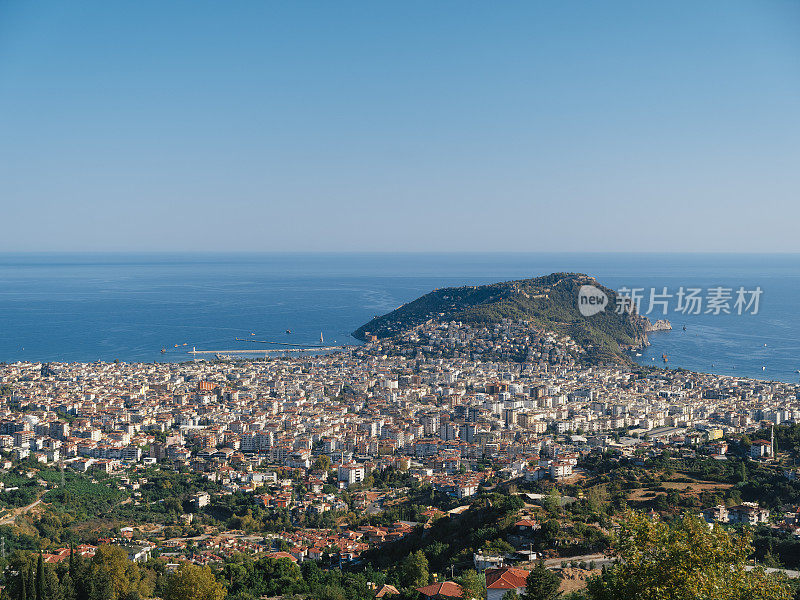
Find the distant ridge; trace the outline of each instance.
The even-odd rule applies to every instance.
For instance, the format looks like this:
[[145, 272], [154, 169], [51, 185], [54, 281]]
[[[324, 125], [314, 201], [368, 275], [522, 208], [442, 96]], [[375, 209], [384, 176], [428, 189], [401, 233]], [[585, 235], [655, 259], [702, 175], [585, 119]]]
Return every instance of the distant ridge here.
[[[540, 329], [569, 335], [586, 350], [586, 358], [589, 362], [630, 361], [625, 351], [648, 344], [646, 334], [650, 321], [631, 311], [616, 312], [618, 294], [614, 291], [600, 284], [594, 277], [579, 273], [554, 273], [548, 276], [485, 285], [437, 289], [382, 316], [376, 317], [352, 333], [359, 340], [366, 340], [369, 333], [380, 339], [391, 337], [433, 320], [444, 321], [458, 321], [475, 324], [500, 322], [504, 319], [521, 319], [530, 321]], [[578, 291], [582, 285], [592, 285], [603, 291], [609, 298], [605, 311], [586, 317], [578, 311]]]

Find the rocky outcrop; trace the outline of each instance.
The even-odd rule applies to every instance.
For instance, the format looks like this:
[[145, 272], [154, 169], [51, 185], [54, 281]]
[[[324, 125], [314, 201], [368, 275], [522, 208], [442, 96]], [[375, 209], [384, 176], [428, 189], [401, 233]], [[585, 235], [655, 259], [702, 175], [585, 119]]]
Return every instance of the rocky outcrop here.
[[644, 320], [646, 321], [645, 326], [645, 332], [647, 333], [661, 331], [667, 331], [672, 330], [672, 326], [670, 322], [666, 319], [662, 319], [656, 320], [653, 324], [649, 319], [645, 317]]

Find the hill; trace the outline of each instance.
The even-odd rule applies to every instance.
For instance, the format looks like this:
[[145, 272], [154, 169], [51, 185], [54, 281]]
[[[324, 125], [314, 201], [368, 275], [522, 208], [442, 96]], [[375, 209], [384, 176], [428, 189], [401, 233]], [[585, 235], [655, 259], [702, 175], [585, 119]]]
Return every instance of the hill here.
[[[647, 344], [646, 332], [650, 324], [649, 320], [635, 313], [615, 311], [618, 296], [616, 292], [600, 284], [592, 276], [576, 273], [555, 273], [541, 277], [486, 285], [437, 289], [382, 316], [376, 317], [352, 333], [357, 339], [366, 340], [368, 335], [375, 335], [378, 339], [389, 338], [430, 321], [458, 321], [474, 324], [496, 323], [506, 319], [519, 319], [528, 320], [540, 329], [569, 335], [586, 350], [586, 357], [591, 362], [614, 360], [628, 360], [624, 350]], [[583, 316], [578, 309], [578, 293], [582, 285], [595, 286], [604, 292], [609, 299], [605, 310], [591, 316]]]

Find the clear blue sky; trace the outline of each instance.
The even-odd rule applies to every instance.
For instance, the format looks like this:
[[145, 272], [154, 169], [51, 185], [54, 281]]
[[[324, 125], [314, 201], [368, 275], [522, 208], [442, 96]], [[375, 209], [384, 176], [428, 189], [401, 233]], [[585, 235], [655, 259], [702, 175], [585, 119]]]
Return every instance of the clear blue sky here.
[[540, 2], [346, 2], [0, 1], [0, 207], [3, 224], [0, 251], [60, 250], [397, 250], [800, 251], [800, 1]]

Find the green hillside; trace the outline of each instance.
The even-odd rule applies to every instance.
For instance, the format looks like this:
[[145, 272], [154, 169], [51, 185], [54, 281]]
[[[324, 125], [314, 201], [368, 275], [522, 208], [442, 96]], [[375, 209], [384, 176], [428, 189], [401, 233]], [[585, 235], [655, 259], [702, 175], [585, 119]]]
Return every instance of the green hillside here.
[[[458, 321], [477, 324], [498, 322], [505, 318], [529, 320], [540, 329], [568, 334], [587, 350], [587, 359], [597, 361], [625, 358], [623, 347], [640, 345], [646, 338], [645, 328], [647, 320], [635, 314], [616, 313], [617, 294], [588, 275], [573, 273], [556, 273], [543, 277], [478, 286], [437, 289], [385, 315], [376, 317], [352, 333], [358, 339], [365, 340], [368, 334], [376, 335], [379, 339], [391, 337], [431, 320]], [[577, 303], [578, 291], [582, 285], [592, 285], [603, 290], [609, 299], [606, 309], [598, 314], [586, 317], [579, 312]]]

